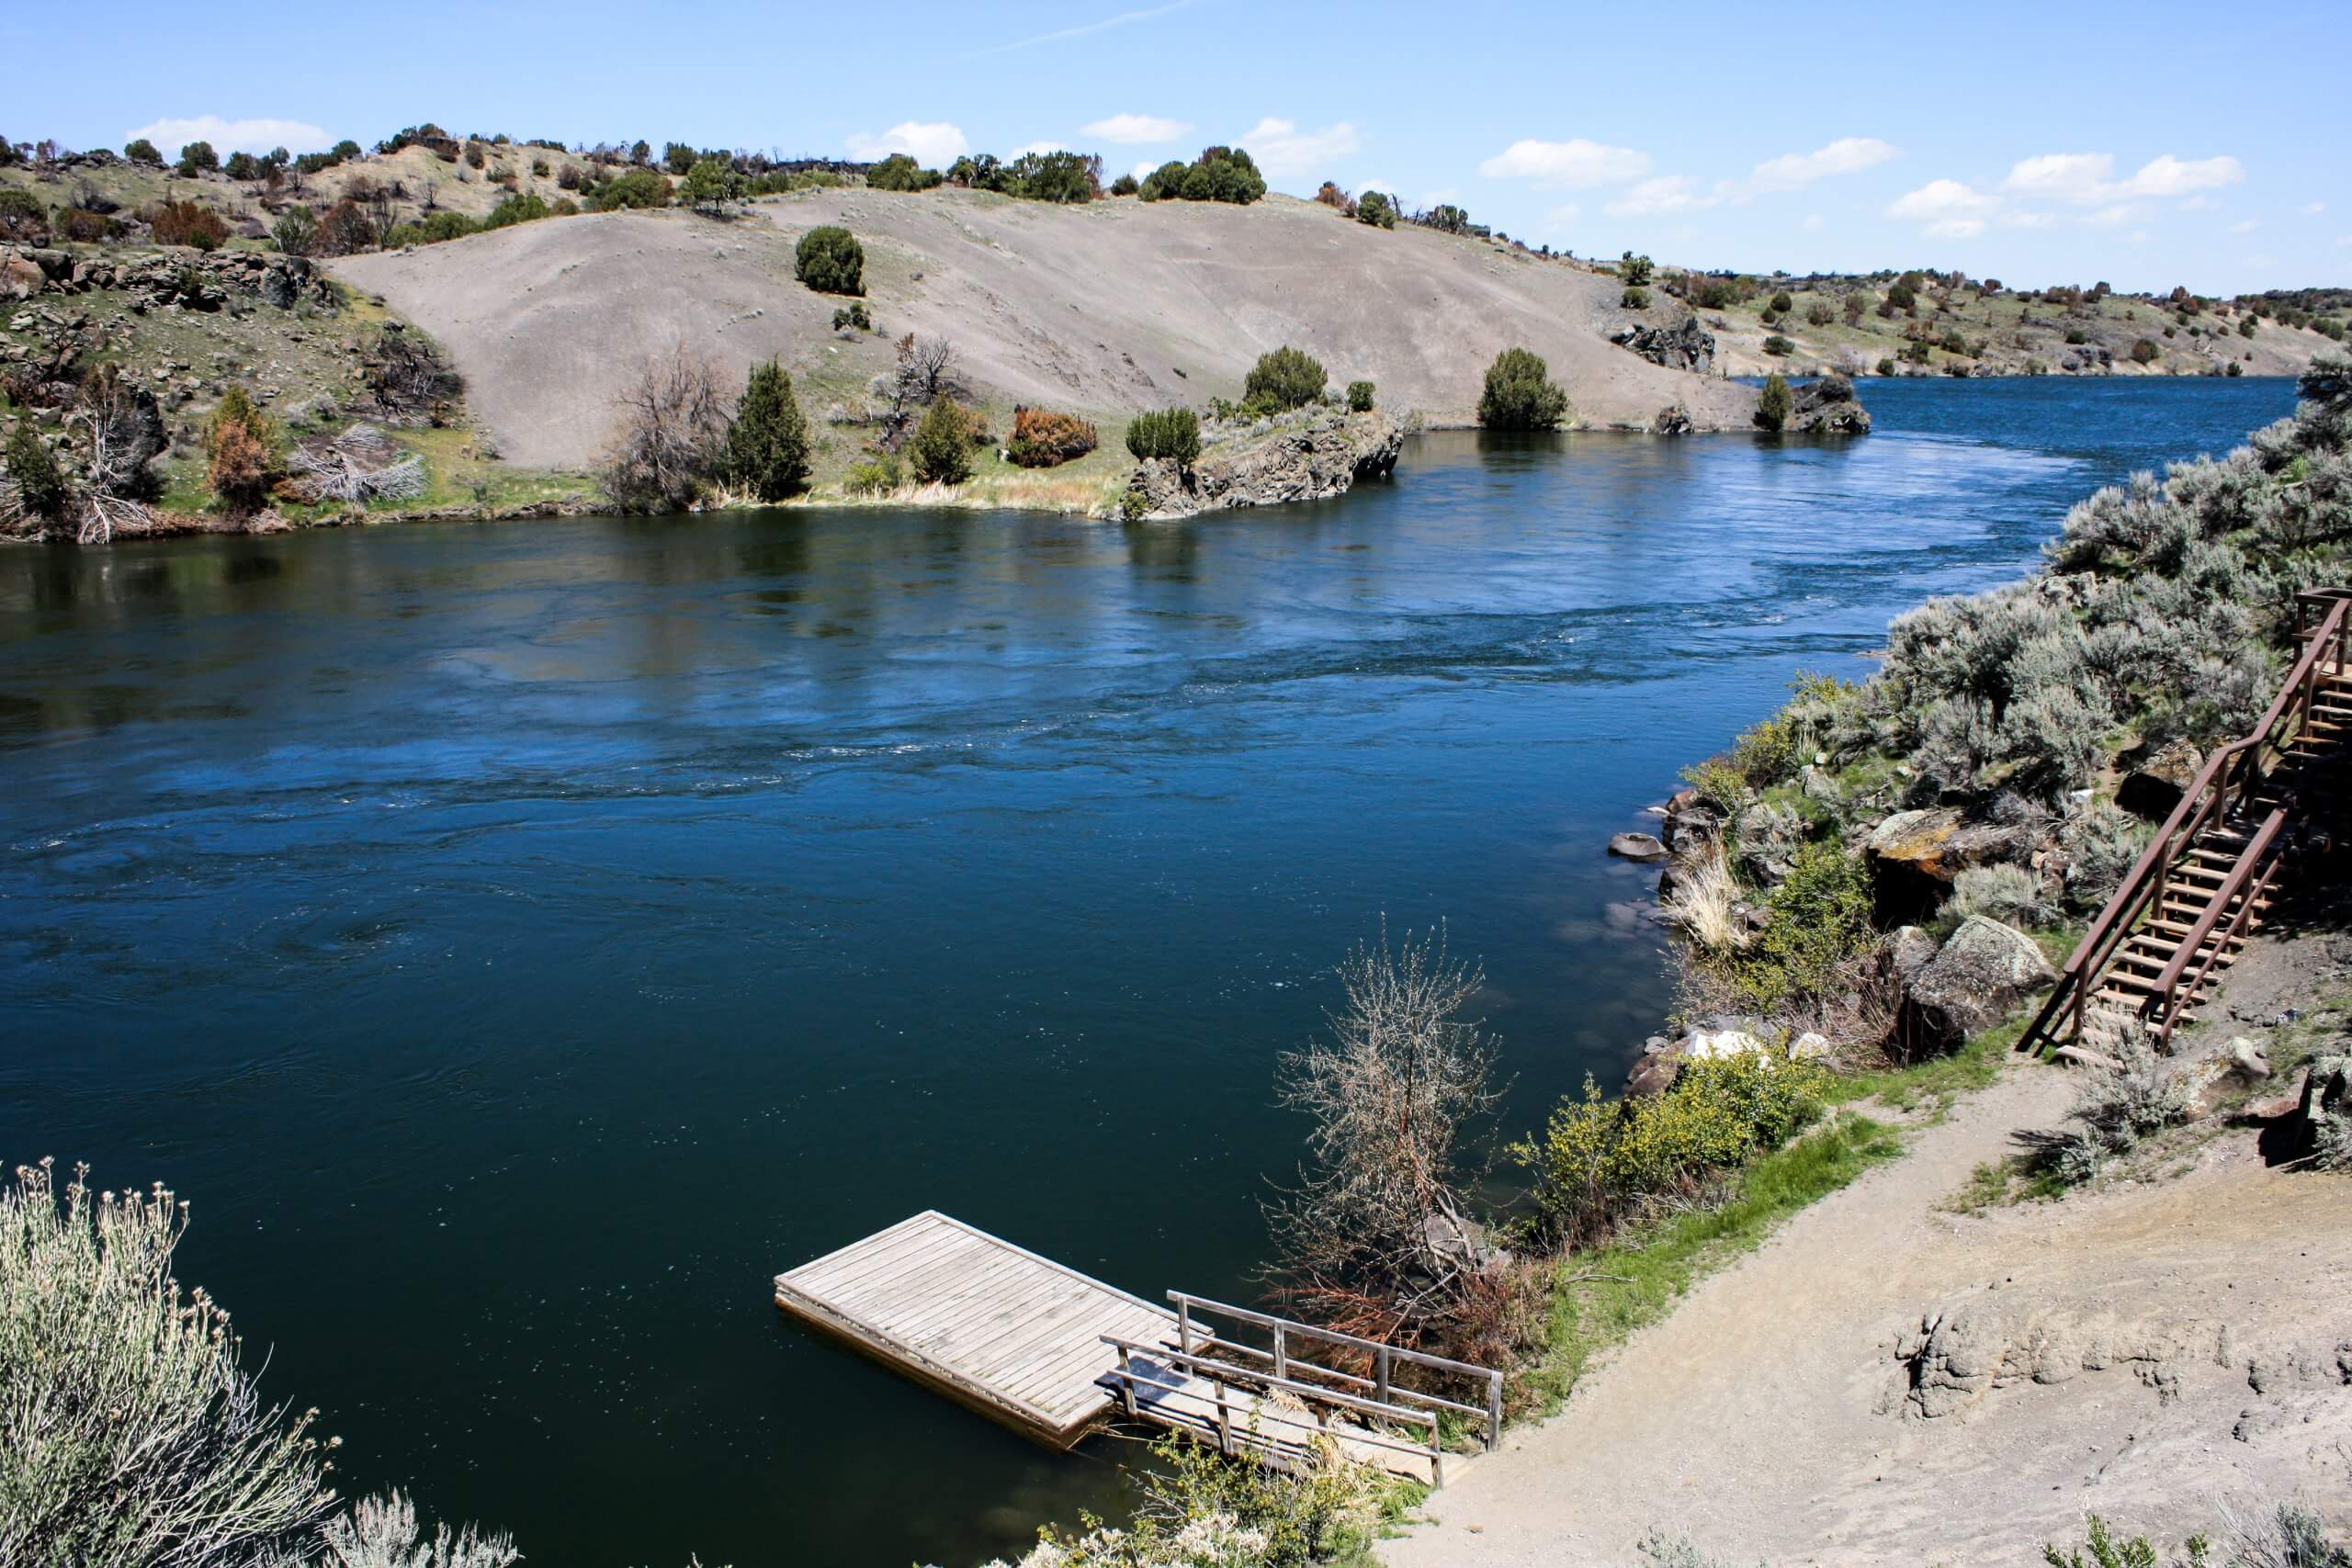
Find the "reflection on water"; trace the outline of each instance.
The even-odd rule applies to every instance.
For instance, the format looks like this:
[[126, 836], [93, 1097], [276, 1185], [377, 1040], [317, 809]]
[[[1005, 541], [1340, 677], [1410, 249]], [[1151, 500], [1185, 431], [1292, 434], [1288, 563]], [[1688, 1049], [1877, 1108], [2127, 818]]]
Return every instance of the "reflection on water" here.
[[1295, 1157], [1297, 1124], [1268, 1104], [1273, 1055], [1314, 1030], [1336, 956], [1377, 924], [1449, 920], [1456, 950], [1484, 957], [1521, 1130], [1589, 1070], [1613, 1078], [1668, 1003], [1643, 874], [1599, 848], [1809, 668], [1855, 673], [1897, 608], [2014, 576], [2086, 485], [2234, 436], [2288, 409], [2283, 383], [1873, 385], [1883, 434], [1850, 446], [1440, 434], [1416, 442], [1396, 480], [1332, 504], [1127, 528], [1060, 518], [867, 511], [411, 527], [0, 555], [0, 1157], [91, 1158], [102, 1182], [167, 1180], [196, 1201], [186, 1264], [271, 1352], [270, 1390], [327, 1409], [353, 1486], [410, 1482], [431, 1511], [504, 1524], [543, 1562], [967, 1562], [1019, 1541], [1042, 1517], [1115, 1505], [1112, 1450], [1053, 1457], [776, 1320], [770, 1274], [932, 1204], [1143, 1292], [1251, 1293], [1265, 1182]]

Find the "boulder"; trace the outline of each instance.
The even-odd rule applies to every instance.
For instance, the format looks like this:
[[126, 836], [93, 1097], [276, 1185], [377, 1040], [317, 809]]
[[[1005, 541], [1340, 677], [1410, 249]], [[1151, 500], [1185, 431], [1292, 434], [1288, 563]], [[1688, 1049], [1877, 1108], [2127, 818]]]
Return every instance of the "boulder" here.
[[1723, 1060], [1741, 1055], [1764, 1052], [1768, 1049], [1766, 1041], [1755, 1032], [1740, 1028], [1726, 1028], [1714, 1031], [1694, 1031], [1686, 1039], [1681, 1055], [1688, 1060]]
[[0, 299], [17, 300], [28, 299], [40, 292], [44, 286], [45, 276], [37, 265], [18, 255], [0, 254]]
[[1622, 832], [1611, 836], [1607, 844], [1608, 853], [1614, 856], [1645, 863], [1664, 859], [1669, 853], [1667, 845], [1655, 836], [1641, 832]]
[[1831, 1054], [1831, 1045], [1826, 1037], [1815, 1032], [1807, 1032], [1798, 1035], [1788, 1046], [1788, 1058], [1793, 1062], [1812, 1062], [1827, 1060]]
[[1650, 434], [1666, 436], [1679, 436], [1691, 434], [1695, 427], [1688, 408], [1679, 402], [1660, 410], [1650, 424]]
[[1882, 869], [1890, 867], [1923, 875], [1942, 883], [1951, 883], [1962, 867], [1950, 852], [1951, 841], [1962, 827], [1962, 815], [1957, 808], [1938, 807], [1894, 813], [1879, 823], [1865, 840], [1865, 852]]
[[1170, 458], [1142, 460], [1133, 472], [1129, 489], [1141, 500], [1141, 515], [1150, 519], [1181, 518], [1213, 510], [1325, 499], [1347, 491], [1356, 481], [1388, 477], [1400, 455], [1405, 428], [1396, 418], [1380, 411], [1359, 414], [1338, 410], [1317, 409], [1263, 423], [1263, 430], [1216, 441], [1206, 448], [1189, 472], [1180, 470]]
[[2054, 985], [2059, 977], [2032, 939], [2011, 927], [1981, 915], [1971, 915], [1905, 987], [1898, 1014], [1897, 1039], [1905, 1052], [1915, 1057], [1952, 1050], [1969, 1037], [2006, 1019], [2035, 993]]
[[2244, 1089], [2258, 1084], [2271, 1076], [2270, 1063], [2259, 1043], [2244, 1036], [2233, 1037], [2221, 1050], [2187, 1066], [2182, 1071], [2188, 1115], [2195, 1120], [2213, 1115]]
[[1791, 407], [1781, 427], [1784, 433], [1850, 435], [1867, 434], [1871, 428], [1871, 416], [1857, 400], [1852, 382], [1843, 376], [1828, 375], [1792, 389]]
[[1610, 340], [1639, 356], [1662, 367], [1707, 373], [1713, 367], [1716, 347], [1715, 338], [1701, 325], [1696, 316], [1687, 316], [1673, 326], [1657, 326], [1640, 323], [1629, 324], [1610, 334]]
[[1940, 947], [1933, 937], [1917, 926], [1905, 925], [1887, 934], [1880, 943], [1881, 960], [1900, 987], [1906, 987], [1924, 967], [1937, 956]]
[[2150, 821], [2161, 823], [2168, 818], [2203, 766], [2205, 758], [2196, 746], [2185, 740], [2175, 740], [2159, 747], [2143, 758], [2118, 786], [2117, 802], [2121, 807]]

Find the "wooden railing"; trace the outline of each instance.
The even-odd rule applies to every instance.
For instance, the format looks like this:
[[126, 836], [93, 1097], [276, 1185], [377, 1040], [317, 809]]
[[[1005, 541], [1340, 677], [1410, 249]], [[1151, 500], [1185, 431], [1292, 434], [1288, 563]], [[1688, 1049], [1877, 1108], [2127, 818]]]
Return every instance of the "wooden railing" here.
[[[1202, 1346], [1223, 1348], [1268, 1365], [1274, 1376], [1289, 1378], [1304, 1375], [1342, 1387], [1370, 1391], [1370, 1397], [1385, 1406], [1401, 1401], [1429, 1411], [1450, 1411], [1478, 1419], [1484, 1427], [1484, 1445], [1490, 1452], [1498, 1443], [1501, 1427], [1504, 1377], [1500, 1371], [1171, 1291], [1167, 1297], [1177, 1308], [1180, 1347], [1188, 1353]], [[1483, 1394], [1483, 1404], [1474, 1405], [1394, 1382], [1394, 1371], [1400, 1362], [1455, 1376], [1476, 1385]], [[1296, 1353], [1300, 1342], [1340, 1346], [1362, 1355], [1372, 1372], [1369, 1378], [1318, 1363]], [[1195, 1322], [1198, 1312], [1265, 1329], [1272, 1337], [1271, 1351], [1216, 1336]]]
[[[2304, 648], [2273, 704], [2246, 737], [2216, 752], [2206, 763], [2072, 953], [2051, 997], [2019, 1042], [2019, 1049], [2080, 1038], [2089, 997], [2106, 965], [2163, 894], [2179, 863], [2207, 830], [2249, 814], [2286, 745], [2308, 726], [2323, 679], [2346, 672], [2347, 626], [2352, 624], [2352, 587], [2298, 592], [2295, 602], [2295, 632]], [[2184, 1007], [2180, 984], [2188, 976], [2189, 996], [2212, 965], [2209, 955], [2188, 975], [2203, 936], [2210, 935], [2232, 897], [2226, 893], [2215, 895], [2189, 940], [2184, 941], [2139, 1012], [2167, 1039]], [[2245, 893], [2222, 941], [2243, 930], [2256, 899], [2275, 877], [2278, 833], [2256, 830], [2223, 883]]]

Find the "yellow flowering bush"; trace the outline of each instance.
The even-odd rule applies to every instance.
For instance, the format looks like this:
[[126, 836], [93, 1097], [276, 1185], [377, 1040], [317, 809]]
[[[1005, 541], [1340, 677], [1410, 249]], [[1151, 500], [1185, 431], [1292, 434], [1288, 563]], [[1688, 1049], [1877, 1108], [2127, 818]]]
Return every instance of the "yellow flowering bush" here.
[[1693, 1191], [1712, 1175], [1738, 1166], [1754, 1154], [1776, 1147], [1820, 1115], [1826, 1074], [1770, 1048], [1724, 1058], [1686, 1060], [1672, 1086], [1660, 1095], [1608, 1100], [1589, 1075], [1581, 1098], [1566, 1098], [1555, 1109], [1542, 1139], [1522, 1141], [1510, 1150], [1520, 1164], [1537, 1172], [1535, 1194], [1543, 1226], [1551, 1237], [1577, 1244], [1603, 1235], [1644, 1200], [1663, 1193]]

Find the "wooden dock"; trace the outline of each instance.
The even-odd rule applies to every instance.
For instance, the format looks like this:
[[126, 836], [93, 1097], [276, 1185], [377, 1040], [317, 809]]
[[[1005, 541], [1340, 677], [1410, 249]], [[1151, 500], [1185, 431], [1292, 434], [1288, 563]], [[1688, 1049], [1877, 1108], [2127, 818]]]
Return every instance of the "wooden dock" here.
[[1102, 1336], [1156, 1344], [1173, 1337], [1174, 1314], [934, 1211], [928, 1211], [775, 1278], [778, 1306], [843, 1338], [967, 1405], [1057, 1447], [1068, 1449], [1112, 1413], [1115, 1397], [1102, 1381], [1119, 1366], [1120, 1354]]
[[[1171, 1292], [1171, 1312], [933, 1210], [775, 1277], [777, 1305], [974, 1409], [1063, 1450], [1118, 1413], [1279, 1467], [1297, 1464], [1326, 1441], [1346, 1457], [1439, 1486], [1468, 1456], [1444, 1450], [1447, 1420], [1476, 1422], [1490, 1450], [1500, 1434], [1502, 1382], [1498, 1372]], [[1465, 1381], [1477, 1404], [1396, 1382], [1394, 1372]], [[1354, 1359], [1361, 1372], [1310, 1359], [1318, 1347]], [[1271, 1341], [1271, 1348], [1217, 1332], [1213, 1318]]]

